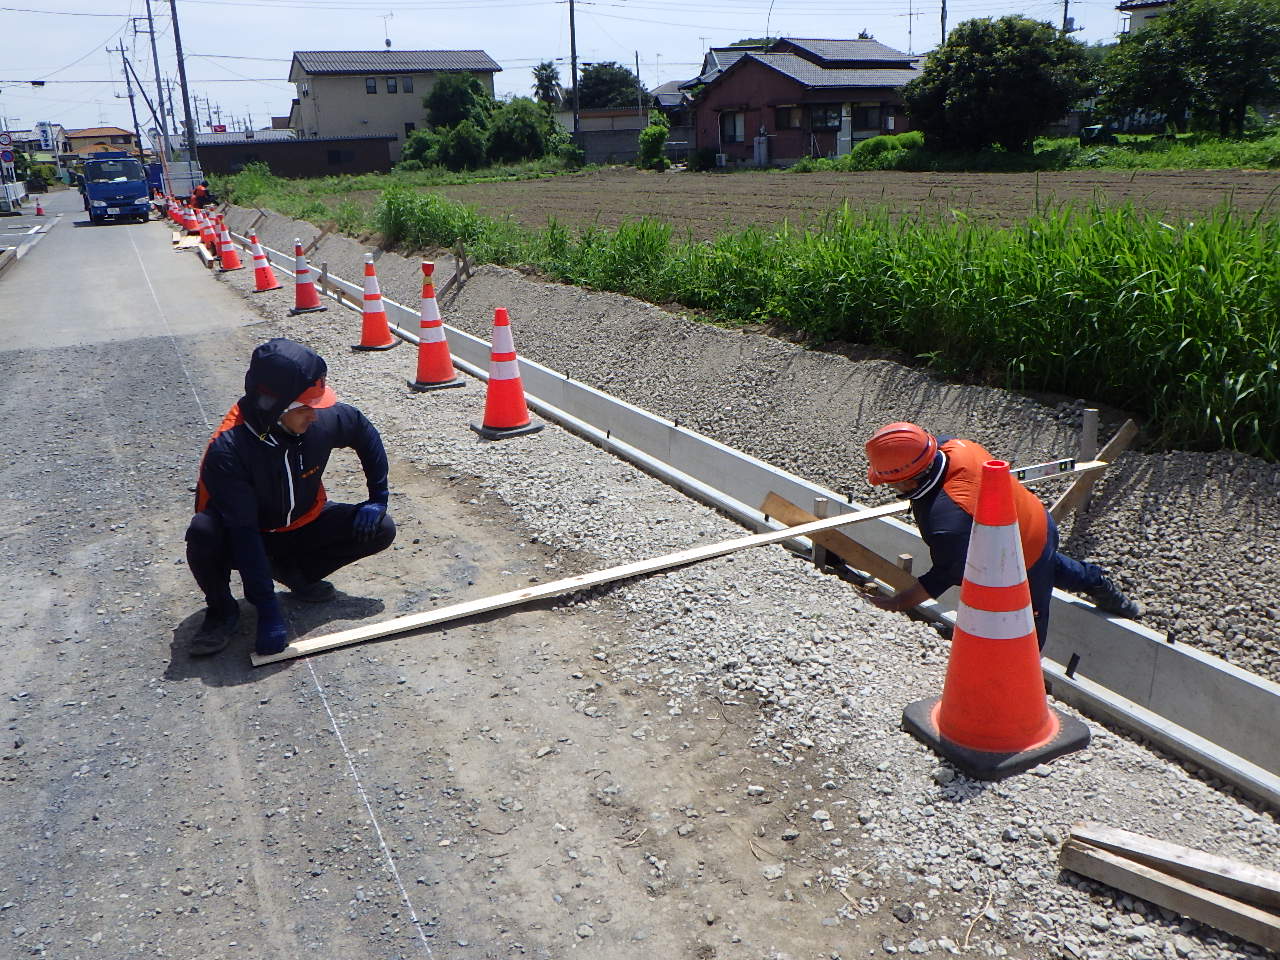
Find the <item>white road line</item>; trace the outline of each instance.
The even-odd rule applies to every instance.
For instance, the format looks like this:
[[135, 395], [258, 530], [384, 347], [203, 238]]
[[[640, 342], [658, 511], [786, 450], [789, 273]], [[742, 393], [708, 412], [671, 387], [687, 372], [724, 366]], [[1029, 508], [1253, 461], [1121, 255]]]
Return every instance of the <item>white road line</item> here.
[[[314, 669], [310, 658], [304, 658], [317, 693], [328, 717], [348, 765], [354, 783], [378, 838], [388, 870], [395, 882], [428, 958], [435, 957], [423, 929], [414, 906], [402, 881], [393, 856], [390, 851], [341, 730]], [[166, 315], [152, 284], [144, 263], [130, 229], [127, 233], [158, 313], [165, 328], [197, 405], [206, 430], [212, 430], [212, 424], [198, 395], [194, 381], [182, 357]]]

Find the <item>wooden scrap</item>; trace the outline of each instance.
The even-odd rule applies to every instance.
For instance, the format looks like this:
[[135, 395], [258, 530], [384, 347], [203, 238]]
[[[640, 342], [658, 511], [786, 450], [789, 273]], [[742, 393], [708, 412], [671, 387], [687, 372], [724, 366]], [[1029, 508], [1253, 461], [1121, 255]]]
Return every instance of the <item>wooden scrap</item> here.
[[1070, 838], [1136, 861], [1236, 899], [1272, 910], [1280, 910], [1280, 872], [1250, 865], [1241, 861], [1208, 853], [1181, 845], [1093, 822], [1081, 822], [1071, 827]]
[[1070, 838], [1063, 846], [1059, 859], [1060, 867], [1074, 872], [1271, 950], [1280, 950], [1280, 915], [1199, 886], [1189, 881], [1111, 852]]
[[304, 247], [303, 254], [309, 256], [312, 251], [324, 240], [331, 231], [331, 227], [326, 227]]
[[[1057, 521], [1061, 521], [1067, 514], [1087, 501], [1101, 473], [1090, 473], [1079, 477], [1058, 499], [1049, 509], [1050, 515]], [[1097, 453], [1097, 460], [1110, 464], [1128, 448], [1139, 431], [1136, 423], [1132, 420], [1127, 420], [1107, 444]]]

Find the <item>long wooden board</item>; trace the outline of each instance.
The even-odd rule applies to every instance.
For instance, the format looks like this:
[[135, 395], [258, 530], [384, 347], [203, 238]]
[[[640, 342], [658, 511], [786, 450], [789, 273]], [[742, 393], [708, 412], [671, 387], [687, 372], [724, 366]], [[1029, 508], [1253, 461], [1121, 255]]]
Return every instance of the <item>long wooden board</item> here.
[[1280, 872], [1267, 869], [1140, 834], [1091, 822], [1080, 822], [1071, 827], [1070, 837], [1084, 844], [1103, 849], [1247, 903], [1272, 910], [1280, 908]]
[[278, 654], [267, 656], [252, 655], [252, 662], [255, 666], [319, 652], [361, 642], [391, 636], [561, 595], [619, 580], [627, 579], [722, 556], [745, 549], [773, 544], [798, 536], [808, 536], [823, 531], [904, 511], [910, 506], [906, 501], [892, 503], [784, 529], [724, 541], [650, 559], [638, 561], [529, 588], [456, 604], [435, 610], [403, 616], [385, 622], [295, 641]]
[[[1055, 521], [1059, 521], [1069, 512], [1087, 500], [1100, 475], [1096, 472], [1079, 477], [1048, 510]], [[1109, 464], [1127, 449], [1139, 431], [1136, 423], [1132, 420], [1127, 420], [1109, 442], [1098, 452], [1096, 460]]]
[[1280, 950], [1280, 915], [1200, 887], [1188, 881], [1110, 852], [1075, 840], [1068, 840], [1063, 846], [1059, 860], [1060, 866], [1271, 950]]

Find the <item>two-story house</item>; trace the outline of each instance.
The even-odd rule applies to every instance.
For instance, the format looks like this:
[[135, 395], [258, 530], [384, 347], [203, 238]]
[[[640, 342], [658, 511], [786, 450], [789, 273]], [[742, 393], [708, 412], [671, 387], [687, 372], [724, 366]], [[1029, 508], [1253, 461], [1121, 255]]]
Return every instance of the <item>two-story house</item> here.
[[762, 50], [735, 51], [731, 62], [699, 78], [695, 106], [696, 143], [700, 149], [711, 148], [729, 164], [746, 162], [761, 165], [791, 161], [808, 156], [845, 155], [856, 142], [881, 134], [902, 132], [909, 127], [899, 90], [919, 73], [919, 58], [888, 47], [872, 39], [813, 39], [781, 38]]
[[440, 76], [450, 73], [472, 73], [491, 96], [494, 92], [494, 74], [502, 68], [483, 50], [439, 50], [397, 51], [388, 49], [367, 51], [294, 51], [289, 76], [297, 91], [289, 122], [299, 139], [392, 136], [392, 159], [398, 161], [405, 137], [426, 123], [423, 99]]
[[136, 152], [135, 136], [132, 132], [113, 126], [65, 130], [65, 138], [71, 152], [83, 157], [90, 153], [110, 151]]

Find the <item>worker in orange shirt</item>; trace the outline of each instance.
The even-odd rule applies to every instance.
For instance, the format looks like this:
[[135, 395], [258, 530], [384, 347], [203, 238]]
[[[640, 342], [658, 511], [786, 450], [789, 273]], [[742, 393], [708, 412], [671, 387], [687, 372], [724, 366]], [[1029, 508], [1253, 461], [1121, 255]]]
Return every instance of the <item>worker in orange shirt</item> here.
[[[962, 582], [983, 464], [994, 457], [974, 441], [934, 436], [914, 423], [895, 422], [878, 429], [865, 445], [869, 463], [868, 480], [872, 485], [886, 484], [910, 500], [917, 527], [930, 551], [932, 567], [911, 586], [890, 597], [874, 597], [870, 602], [882, 609], [901, 612], [912, 608]], [[1051, 596], [1054, 587], [1087, 596], [1104, 611], [1134, 620], [1142, 614], [1139, 604], [1124, 595], [1107, 573], [1096, 565], [1075, 560], [1058, 551], [1059, 537], [1056, 523], [1040, 500], [1018, 482], [1012, 485], [1039, 646], [1043, 648], [1046, 639]]]

